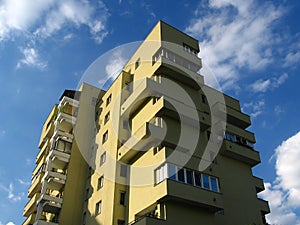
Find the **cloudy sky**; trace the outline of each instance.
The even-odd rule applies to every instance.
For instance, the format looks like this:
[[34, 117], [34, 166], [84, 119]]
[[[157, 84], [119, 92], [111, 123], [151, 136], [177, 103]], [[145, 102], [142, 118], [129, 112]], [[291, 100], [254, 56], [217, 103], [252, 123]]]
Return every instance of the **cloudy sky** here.
[[[283, 225], [300, 224], [300, 147], [299, 88], [300, 32], [299, 21], [300, 1], [288, 0], [260, 1], [256, 0], [197, 0], [161, 1], [107, 0], [100, 1], [78, 0], [0, 0], [0, 82], [2, 87], [0, 91], [2, 98], [0, 106], [0, 225], [20, 224], [25, 220], [22, 216], [24, 206], [28, 200], [26, 196], [34, 164], [41, 127], [51, 108], [57, 101], [64, 89], [75, 89], [85, 70], [100, 56], [117, 46], [131, 42], [143, 40], [158, 20], [163, 20], [177, 28], [188, 33], [199, 40], [203, 62], [212, 74], [216, 76], [224, 92], [240, 100], [243, 111], [251, 115], [252, 119], [251, 131], [255, 132], [257, 141], [255, 148], [261, 152], [262, 163], [253, 169], [255, 175], [264, 178], [266, 190], [260, 196], [270, 201], [272, 213], [267, 218], [270, 223]], [[126, 57], [122, 55], [122, 51], [116, 51], [101, 73], [110, 74], [112, 70], [126, 62]]]

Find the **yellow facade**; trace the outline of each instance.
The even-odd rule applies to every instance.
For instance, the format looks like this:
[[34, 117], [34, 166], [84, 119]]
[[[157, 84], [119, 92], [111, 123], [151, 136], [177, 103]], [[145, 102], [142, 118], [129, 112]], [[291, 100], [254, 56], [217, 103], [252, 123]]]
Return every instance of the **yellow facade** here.
[[254, 149], [255, 135], [245, 129], [251, 125], [250, 117], [241, 112], [239, 101], [205, 85], [203, 77], [198, 72], [202, 66], [201, 59], [196, 55], [199, 51], [198, 41], [165, 23], [160, 21], [149, 34], [125, 66], [106, 92], [84, 83], [78, 91], [65, 91], [58, 105], [55, 105], [44, 125], [39, 145], [40, 151], [37, 155], [36, 164], [28, 194], [29, 200], [24, 209], [24, 214], [27, 218], [23, 224], [49, 224], [120, 225], [127, 224], [144, 225], [221, 224], [236, 225], [265, 224], [264, 216], [269, 212], [268, 202], [258, 198], [256, 194], [264, 189], [262, 179], [252, 176], [252, 167], [260, 163], [259, 153]]

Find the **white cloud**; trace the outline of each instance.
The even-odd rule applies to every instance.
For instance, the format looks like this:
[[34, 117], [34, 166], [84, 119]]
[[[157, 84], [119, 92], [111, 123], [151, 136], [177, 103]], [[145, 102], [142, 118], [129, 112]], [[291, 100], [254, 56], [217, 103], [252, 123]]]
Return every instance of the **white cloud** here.
[[275, 153], [273, 157], [276, 158], [276, 178], [274, 182], [265, 184], [266, 190], [260, 194], [264, 199], [268, 200], [270, 205], [271, 211], [272, 213], [267, 216], [269, 223], [274, 224], [280, 224], [284, 225], [295, 224], [300, 225], [300, 220], [295, 211], [300, 208], [300, 163], [299, 165], [300, 157], [300, 131], [298, 133], [284, 141], [275, 149]]
[[[208, 6], [203, 3], [195, 10], [195, 18], [191, 20], [190, 25], [186, 28], [186, 32], [199, 39], [201, 50], [200, 55], [205, 63], [209, 65], [213, 69], [216, 76], [221, 83], [226, 85], [226, 82], [239, 79], [240, 74], [237, 72], [242, 68], [250, 70], [256, 70], [264, 68], [273, 60], [272, 55], [272, 46], [276, 41], [273, 35], [272, 27], [275, 22], [283, 13], [281, 8], [277, 8], [270, 2], [264, 2], [236, 0], [230, 1], [210, 0]], [[228, 89], [231, 86], [227, 85]]]
[[5, 225], [16, 225], [12, 222], [9, 222]]
[[122, 55], [122, 51], [118, 49], [119, 50], [114, 51], [109, 59], [107, 64], [105, 67], [105, 71], [107, 75], [108, 79], [109, 78], [115, 79], [119, 74], [123, 68], [127, 61]]
[[243, 106], [242, 110], [245, 111], [243, 110], [250, 112], [250, 116], [254, 118], [263, 113], [263, 111], [265, 104], [265, 100], [260, 100], [256, 102], [251, 101], [253, 102], [245, 103]]
[[298, 63], [300, 60], [300, 51], [295, 51], [297, 52], [291, 52], [286, 55], [284, 64], [282, 65], [285, 67], [293, 66], [294, 65], [298, 64]]
[[276, 78], [274, 77], [266, 80], [260, 79], [256, 81], [252, 84], [250, 86], [251, 90], [255, 92], [265, 92], [270, 89], [273, 89], [278, 87], [285, 82], [288, 77], [288, 75], [289, 74], [285, 73], [280, 76], [281, 77]]
[[19, 183], [26, 186], [30, 185], [30, 182], [24, 181], [21, 179], [17, 179]]
[[2, 185], [0, 185], [0, 188], [6, 192], [7, 192], [8, 195], [7, 196], [8, 199], [14, 202], [20, 201], [22, 196], [25, 194], [23, 193], [21, 193], [16, 195], [14, 192], [14, 188], [12, 183], [10, 183], [8, 187], [6, 187]]
[[[92, 5], [91, 3], [85, 0], [68, 0], [64, 1], [46, 0], [4, 0], [0, 6], [0, 40], [3, 40], [14, 34], [20, 32], [30, 36], [33, 38], [46, 38], [54, 34], [68, 25], [72, 27], [78, 28], [81, 26], [85, 26], [89, 28], [92, 38], [99, 44], [107, 34], [105, 23], [109, 15], [107, 9], [102, 1], [98, 1], [97, 4]], [[33, 36], [29, 34], [33, 32]]]
[[39, 55], [38, 50], [32, 47], [28, 47], [21, 50], [21, 51], [24, 56], [25, 57], [18, 62], [16, 67], [19, 68], [20, 68], [24, 65], [25, 65], [38, 68], [41, 69], [43, 69], [47, 67], [47, 63], [41, 60]]

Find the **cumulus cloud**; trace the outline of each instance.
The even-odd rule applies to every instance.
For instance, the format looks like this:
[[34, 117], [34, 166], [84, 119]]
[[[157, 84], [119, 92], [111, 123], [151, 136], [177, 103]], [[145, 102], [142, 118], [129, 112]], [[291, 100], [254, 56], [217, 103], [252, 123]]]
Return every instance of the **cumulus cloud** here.
[[107, 65], [105, 67], [105, 71], [107, 75], [107, 77], [114, 79], [117, 77], [126, 63], [128, 59], [124, 58], [123, 54], [122, 56], [122, 51], [118, 49], [114, 52], [112, 54], [108, 61]]
[[41, 69], [43, 69], [47, 67], [47, 63], [41, 60], [40, 55], [39, 56], [38, 50], [32, 47], [26, 47], [28, 48], [21, 49], [21, 51], [23, 55], [24, 58], [19, 61], [16, 66], [18, 69], [25, 65], [38, 68]]
[[289, 74], [285, 73], [280, 76], [276, 78], [274, 77], [266, 80], [260, 79], [256, 81], [252, 84], [250, 86], [253, 92], [265, 92], [270, 89], [273, 89], [278, 87], [285, 82], [288, 77], [288, 75]]
[[[283, 13], [282, 9], [274, 6], [271, 2], [258, 3], [257, 1], [252, 1], [234, 0], [232, 1], [210, 0], [208, 6], [201, 3], [195, 11], [195, 17], [191, 20], [190, 25], [186, 28], [186, 32], [199, 39], [201, 50], [200, 55], [205, 63], [206, 63], [213, 69], [216, 76], [220, 82], [226, 85], [226, 82], [239, 79], [240, 74], [238, 73], [239, 69], [258, 70], [266, 67], [272, 60], [272, 45], [276, 42], [272, 28], [275, 22]], [[230, 88], [231, 84], [225, 87]]]
[[276, 178], [274, 182], [265, 184], [266, 190], [260, 194], [264, 199], [268, 200], [270, 205], [271, 210], [271, 214], [267, 215], [267, 220], [272, 224], [283, 224], [281, 225], [295, 224], [300, 225], [300, 220], [295, 212], [295, 211], [300, 209], [300, 181], [299, 176], [300, 166], [299, 162], [300, 158], [300, 131], [298, 133], [284, 141], [275, 149], [275, 153], [273, 157], [276, 159]]
[[254, 102], [255, 101], [248, 102], [250, 103], [245, 103], [243, 106], [242, 110], [245, 111], [249, 112], [251, 116], [252, 117], [254, 118], [258, 116], [263, 113], [263, 111], [265, 104], [265, 100], [261, 100]]
[[15, 33], [20, 32], [30, 36], [29, 34], [34, 33], [31, 37], [46, 38], [61, 30], [68, 25], [77, 28], [81, 26], [85, 26], [89, 28], [91, 36], [97, 43], [101, 43], [107, 32], [105, 26], [106, 21], [109, 15], [104, 3], [98, 0], [97, 5], [91, 5], [88, 1], [82, 0], [77, 1], [73, 0], [60, 1], [50, 0], [4, 0], [0, 5], [0, 41], [8, 38]]

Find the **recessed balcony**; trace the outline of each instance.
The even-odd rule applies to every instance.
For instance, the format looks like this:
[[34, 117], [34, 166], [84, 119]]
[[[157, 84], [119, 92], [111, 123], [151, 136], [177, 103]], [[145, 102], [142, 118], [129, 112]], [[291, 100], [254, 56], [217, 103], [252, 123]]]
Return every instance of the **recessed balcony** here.
[[34, 224], [36, 218], [36, 214], [31, 214], [31, 215], [27, 217], [27, 218], [23, 223], [22, 225], [30, 225]]
[[241, 111], [235, 109], [224, 104], [220, 102], [219, 102], [214, 105], [213, 106], [214, 111], [217, 117], [218, 116], [222, 117], [226, 116], [227, 118], [228, 123], [234, 125], [243, 129], [245, 129], [251, 125], [251, 123], [250, 116], [241, 112]]
[[31, 214], [36, 212], [37, 208], [37, 202], [40, 197], [40, 193], [35, 193], [37, 194], [34, 194], [32, 198], [28, 201], [24, 208], [24, 211], [23, 216], [26, 216], [27, 217], [31, 215]]
[[63, 96], [63, 97], [60, 102], [59, 106], [60, 108], [67, 105], [71, 105], [73, 107], [78, 107], [79, 105], [79, 101], [68, 97], [67, 96]]
[[164, 129], [160, 127], [150, 123], [146, 123], [140, 127], [119, 149], [118, 152], [118, 160], [128, 163], [133, 160], [134, 157], [141, 155], [147, 150], [151, 147], [155, 146], [159, 143], [160, 143], [162, 138], [164, 137], [165, 133]]
[[221, 154], [228, 157], [241, 161], [251, 166], [254, 166], [260, 163], [260, 159], [259, 152], [256, 151], [248, 147], [243, 146], [243, 145], [226, 140], [223, 140], [223, 143], [221, 149]]
[[50, 151], [48, 157], [47, 156], [47, 161], [50, 161], [53, 168], [60, 169], [64, 169], [69, 162], [70, 156], [70, 155], [64, 152], [56, 150], [54, 150], [54, 149]]
[[34, 179], [33, 181], [32, 179], [32, 183], [28, 191], [28, 197], [30, 198], [36, 193], [40, 191], [42, 186], [41, 181], [42, 183], [42, 179], [44, 175], [44, 173], [42, 172], [38, 174]]
[[44, 156], [46, 154], [46, 150], [48, 149], [50, 145], [49, 146], [50, 140], [51, 139], [47, 139], [47, 140], [39, 152], [36, 158], [36, 163], [38, 164], [41, 160], [43, 155]]
[[191, 62], [182, 58], [183, 59], [180, 59], [176, 60], [176, 56], [174, 57], [169, 58], [161, 56], [153, 63], [154, 74], [160, 75], [162, 74], [166, 75], [175, 80], [177, 80], [197, 90], [203, 85], [204, 85], [204, 77], [201, 75], [197, 73], [200, 69], [202, 63], [200, 58], [194, 57], [195, 62]]
[[262, 199], [259, 198], [257, 199], [258, 203], [258, 207], [261, 211], [262, 212], [264, 213], [262, 214], [266, 214], [270, 213], [270, 210], [268, 202]]
[[259, 193], [264, 190], [265, 190], [264, 183], [263, 184], [263, 179], [259, 178], [255, 176], [254, 175], [253, 179], [257, 194], [258, 193]]
[[50, 171], [46, 171], [45, 176], [44, 174], [43, 181], [44, 179], [46, 183], [47, 181], [47, 188], [51, 189], [52, 190], [61, 190], [63, 187], [65, 183], [66, 179], [66, 175], [56, 172]]

